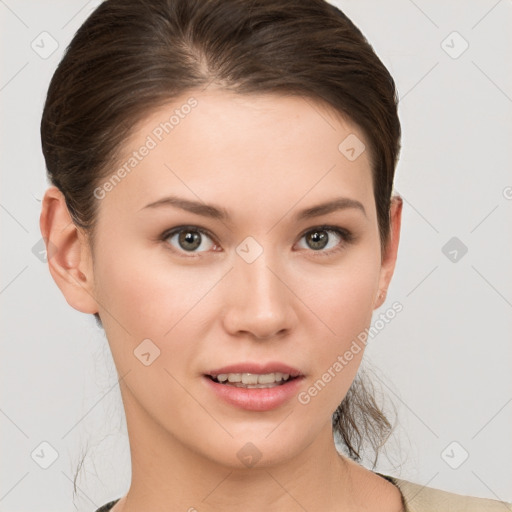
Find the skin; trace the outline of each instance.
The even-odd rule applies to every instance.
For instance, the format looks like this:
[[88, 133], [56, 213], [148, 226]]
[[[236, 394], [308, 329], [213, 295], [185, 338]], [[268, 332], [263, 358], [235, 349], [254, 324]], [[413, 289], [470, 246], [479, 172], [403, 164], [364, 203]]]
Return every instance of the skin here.
[[[368, 149], [352, 162], [337, 147], [351, 133], [369, 146], [360, 128], [321, 104], [301, 97], [236, 95], [219, 90], [191, 91], [147, 116], [124, 146], [123, 159], [139, 148], [157, 125], [193, 95], [199, 103], [137, 166], [100, 201], [95, 250], [92, 254], [86, 235], [72, 223], [61, 192], [52, 186], [45, 193], [40, 222], [42, 235], [59, 249], [49, 260], [50, 272], [69, 304], [79, 312], [100, 314], [119, 376], [129, 435], [132, 465], [132, 481], [128, 494], [112, 509], [116, 512], [187, 510], [210, 511], [243, 509], [248, 511], [359, 510], [400, 511], [399, 489], [382, 478], [336, 452], [332, 436], [331, 415], [347, 393], [365, 351], [361, 350], [306, 406], [295, 398], [274, 410], [262, 412], [242, 410], [220, 400], [203, 383], [204, 372], [240, 361], [280, 361], [300, 369], [305, 376], [298, 391], [307, 390], [371, 323], [372, 314], [386, 299], [378, 294], [388, 288], [394, 271], [400, 234], [402, 200], [395, 196], [390, 212], [392, 237], [381, 255]], [[222, 221], [172, 207], [148, 208], [144, 206], [169, 194], [226, 208], [231, 220]], [[351, 207], [301, 221], [294, 219], [298, 211], [341, 196], [361, 201], [366, 213]], [[194, 253], [187, 252], [175, 237], [159, 238], [166, 230], [183, 225], [199, 226], [211, 233]], [[328, 247], [315, 250], [306, 234], [323, 223], [350, 230], [356, 238], [350, 244], [329, 231]], [[248, 235], [254, 238], [264, 251], [254, 262], [248, 264], [235, 250]], [[161, 355], [146, 367], [133, 353], [144, 339], [151, 339]], [[250, 441], [262, 456], [254, 467], [245, 467], [236, 453]]]

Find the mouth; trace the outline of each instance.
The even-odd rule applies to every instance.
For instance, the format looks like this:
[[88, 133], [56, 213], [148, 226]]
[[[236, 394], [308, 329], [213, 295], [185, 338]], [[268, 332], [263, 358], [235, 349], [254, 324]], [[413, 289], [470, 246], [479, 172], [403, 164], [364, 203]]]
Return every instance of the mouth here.
[[296, 394], [301, 385], [301, 380], [306, 377], [302, 372], [292, 367], [279, 362], [259, 363], [246, 362], [231, 365], [209, 371], [203, 375], [207, 388], [223, 401], [237, 408], [259, 412], [268, 411], [278, 408], [291, 401]]
[[271, 388], [283, 385], [292, 380], [298, 379], [299, 375], [293, 376], [289, 373], [275, 372], [271, 372], [269, 373], [260, 374], [254, 373], [222, 373], [215, 375], [206, 374], [206, 376], [214, 382], [228, 386], [250, 389], [260, 389]]
[[260, 389], [271, 388], [285, 385], [291, 381], [304, 377], [300, 371], [295, 368], [279, 362], [270, 362], [265, 364], [247, 362], [222, 367], [208, 372], [205, 376], [212, 380], [213, 382], [227, 386], [250, 389]]

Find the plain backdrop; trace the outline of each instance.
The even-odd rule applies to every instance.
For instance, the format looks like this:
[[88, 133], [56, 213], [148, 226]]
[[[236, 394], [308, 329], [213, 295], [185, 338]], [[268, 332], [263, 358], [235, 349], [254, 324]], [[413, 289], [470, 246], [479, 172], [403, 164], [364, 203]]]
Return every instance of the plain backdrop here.
[[[364, 33], [397, 82], [400, 99], [399, 112], [403, 129], [402, 150], [394, 188], [404, 199], [402, 232], [396, 271], [385, 303], [373, 318], [399, 300], [404, 310], [369, 342], [364, 362], [374, 368], [376, 388], [397, 406], [399, 426], [376, 470], [427, 485], [459, 493], [512, 501], [512, 398], [511, 367], [512, 289], [511, 285], [512, 155], [512, 2], [508, 0], [341, 0], [336, 3]], [[47, 186], [38, 125], [49, 80], [73, 34], [98, 2], [75, 0], [1, 0], [0, 5], [1, 61], [0, 89], [1, 123], [1, 179], [0, 202], [1, 244], [0, 300], [1, 304], [1, 428], [0, 511], [91, 511], [126, 492], [130, 477], [128, 443], [117, 377], [106, 338], [92, 317], [71, 309], [52, 279], [43, 255], [39, 219], [42, 195]], [[77, 484], [78, 499], [72, 503], [73, 479], [80, 457], [87, 453]]]

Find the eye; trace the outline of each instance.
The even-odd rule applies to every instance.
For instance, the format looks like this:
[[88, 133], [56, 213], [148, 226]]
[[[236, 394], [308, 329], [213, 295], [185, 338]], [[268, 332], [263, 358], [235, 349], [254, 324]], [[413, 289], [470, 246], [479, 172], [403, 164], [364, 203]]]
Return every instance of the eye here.
[[304, 239], [306, 244], [306, 249], [310, 249], [322, 255], [329, 255], [343, 249], [344, 246], [354, 240], [354, 236], [350, 231], [334, 226], [319, 226], [309, 230], [302, 235], [301, 240]]
[[173, 248], [180, 252], [186, 252], [190, 253], [203, 252], [210, 250], [217, 247], [211, 236], [204, 230], [200, 228], [192, 226], [180, 226], [164, 233], [161, 237], [162, 241], [167, 241]]
[[[176, 252], [193, 254], [201, 252], [207, 252], [212, 250], [217, 252], [222, 250], [211, 235], [205, 230], [196, 226], [180, 226], [164, 232], [159, 238], [168, 244], [172, 250]], [[301, 248], [310, 249], [316, 253], [315, 256], [327, 256], [343, 249], [346, 245], [354, 240], [355, 236], [348, 230], [334, 226], [327, 226], [323, 225], [310, 229], [301, 236], [301, 240], [305, 240], [306, 246]]]

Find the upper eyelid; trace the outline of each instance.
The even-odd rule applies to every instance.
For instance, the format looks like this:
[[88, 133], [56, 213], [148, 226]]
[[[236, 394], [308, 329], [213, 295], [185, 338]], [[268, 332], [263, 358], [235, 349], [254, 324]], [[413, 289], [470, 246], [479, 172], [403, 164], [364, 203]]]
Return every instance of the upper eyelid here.
[[[350, 242], [356, 238], [352, 231], [339, 226], [325, 225], [321, 225], [313, 226], [302, 231], [298, 238], [299, 240], [306, 235], [306, 234], [316, 230], [321, 231], [330, 231], [334, 232], [343, 238], [344, 242]], [[217, 239], [208, 229], [195, 225], [180, 225], [165, 231], [161, 237], [163, 241], [181, 231], [187, 230], [200, 232], [200, 233], [209, 237], [215, 244], [219, 244]]]
[[340, 226], [328, 225], [318, 225], [307, 229], [303, 231], [300, 235], [300, 237], [301, 237], [308, 233], [316, 230], [321, 231], [329, 231], [340, 232], [343, 234], [347, 234], [347, 236], [351, 234], [350, 230], [347, 229]]
[[202, 234], [206, 235], [214, 241], [218, 242], [216, 237], [208, 230], [204, 228], [198, 226], [188, 225], [184, 225], [182, 226], [178, 226], [174, 228], [164, 231], [161, 236], [164, 240], [175, 234], [185, 230], [196, 231], [200, 232]]

